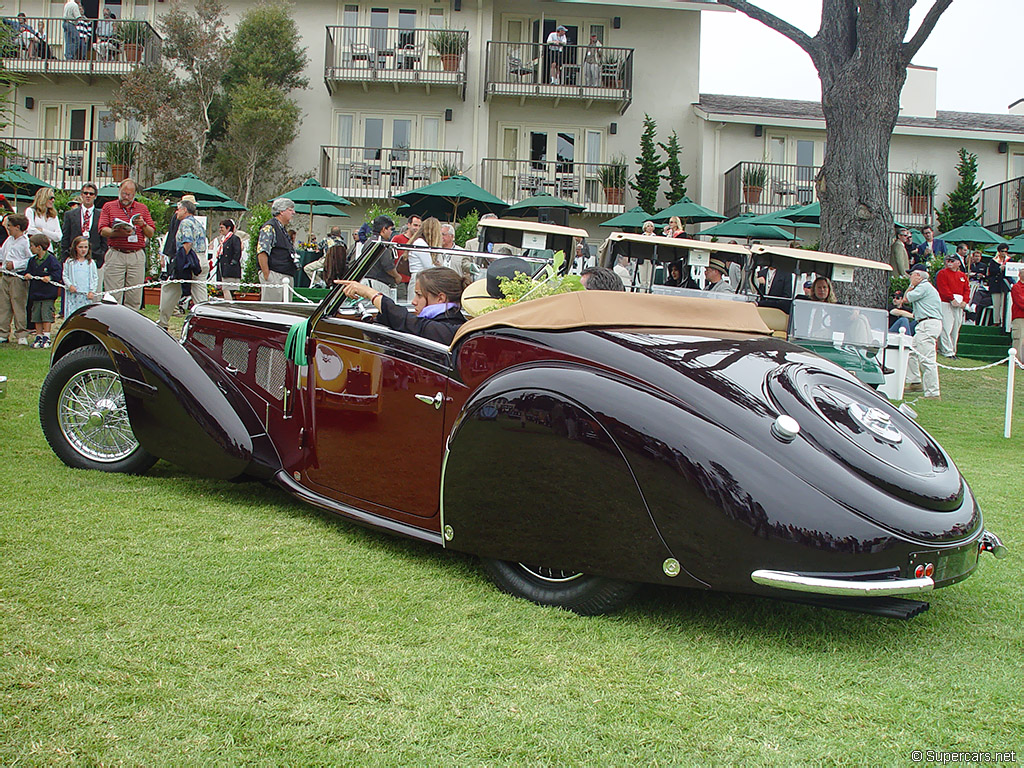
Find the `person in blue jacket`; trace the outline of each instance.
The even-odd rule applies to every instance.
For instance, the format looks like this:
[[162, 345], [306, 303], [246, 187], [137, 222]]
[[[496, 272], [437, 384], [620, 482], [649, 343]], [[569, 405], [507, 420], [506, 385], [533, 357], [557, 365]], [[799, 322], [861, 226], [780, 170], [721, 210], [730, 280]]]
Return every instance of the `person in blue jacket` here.
[[31, 257], [28, 263], [25, 276], [28, 281], [28, 320], [34, 324], [36, 335], [32, 348], [47, 348], [51, 346], [50, 333], [55, 316], [55, 302], [58, 295], [58, 285], [62, 277], [62, 266], [50, 250], [51, 242], [48, 236], [36, 233], [29, 238]]

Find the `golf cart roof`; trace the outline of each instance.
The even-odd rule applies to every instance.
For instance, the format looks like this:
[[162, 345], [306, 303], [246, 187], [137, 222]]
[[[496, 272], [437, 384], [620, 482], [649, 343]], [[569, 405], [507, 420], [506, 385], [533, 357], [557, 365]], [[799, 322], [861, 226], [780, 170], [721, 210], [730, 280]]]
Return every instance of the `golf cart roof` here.
[[749, 252], [753, 254], [755, 263], [759, 265], [770, 265], [779, 267], [792, 272], [813, 272], [820, 275], [825, 274], [833, 267], [861, 268], [891, 271], [892, 267], [888, 263], [826, 252], [757, 244], [750, 247]]
[[515, 230], [520, 232], [541, 233], [547, 235], [559, 235], [586, 239], [590, 235], [587, 231], [582, 229], [525, 220], [499, 219], [483, 219], [478, 222], [478, 226], [484, 228], [498, 228], [508, 230]]
[[618, 232], [609, 235], [610, 245], [609, 252], [615, 255], [634, 259], [667, 262], [681, 261], [688, 265], [707, 266], [711, 252], [726, 260], [743, 262], [750, 256], [750, 250], [744, 246], [723, 243], [699, 241], [687, 238], [675, 238]]

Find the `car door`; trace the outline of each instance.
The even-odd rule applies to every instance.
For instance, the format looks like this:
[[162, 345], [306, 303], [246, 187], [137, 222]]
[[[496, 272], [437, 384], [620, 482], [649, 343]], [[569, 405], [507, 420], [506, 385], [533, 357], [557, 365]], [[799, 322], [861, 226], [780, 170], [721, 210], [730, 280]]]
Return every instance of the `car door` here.
[[314, 453], [306, 472], [309, 482], [328, 495], [348, 498], [365, 510], [370, 505], [417, 518], [431, 518], [438, 514], [444, 431], [444, 418], [450, 358], [447, 346], [357, 319], [321, 318], [313, 327], [308, 384], [311, 394]]

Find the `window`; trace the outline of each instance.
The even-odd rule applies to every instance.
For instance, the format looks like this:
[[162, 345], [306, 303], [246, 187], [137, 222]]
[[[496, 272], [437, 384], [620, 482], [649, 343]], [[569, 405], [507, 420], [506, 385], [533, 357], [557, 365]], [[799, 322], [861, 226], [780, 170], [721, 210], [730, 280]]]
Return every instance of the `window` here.
[[1012, 159], [1011, 174], [1011, 178], [1019, 178], [1024, 177], [1024, 153], [1014, 153]]
[[413, 31], [416, 27], [416, 10], [398, 10], [398, 48], [413, 47], [415, 43], [415, 34]]
[[336, 126], [336, 142], [338, 146], [343, 146], [347, 147], [352, 145], [353, 129], [353, 122], [354, 116], [350, 114], [338, 114]]
[[428, 14], [428, 28], [434, 30], [446, 29], [446, 26], [443, 8], [430, 8]]

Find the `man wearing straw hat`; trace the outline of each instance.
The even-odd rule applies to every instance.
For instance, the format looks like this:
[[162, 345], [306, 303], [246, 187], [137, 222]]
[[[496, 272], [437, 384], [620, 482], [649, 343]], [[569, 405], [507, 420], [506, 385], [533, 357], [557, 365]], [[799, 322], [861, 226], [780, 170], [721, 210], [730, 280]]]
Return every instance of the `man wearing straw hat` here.
[[705, 278], [708, 284], [705, 289], [708, 292], [728, 293], [732, 292], [729, 282], [725, 276], [728, 274], [728, 268], [723, 260], [716, 258], [711, 258], [708, 265], [705, 268]]

